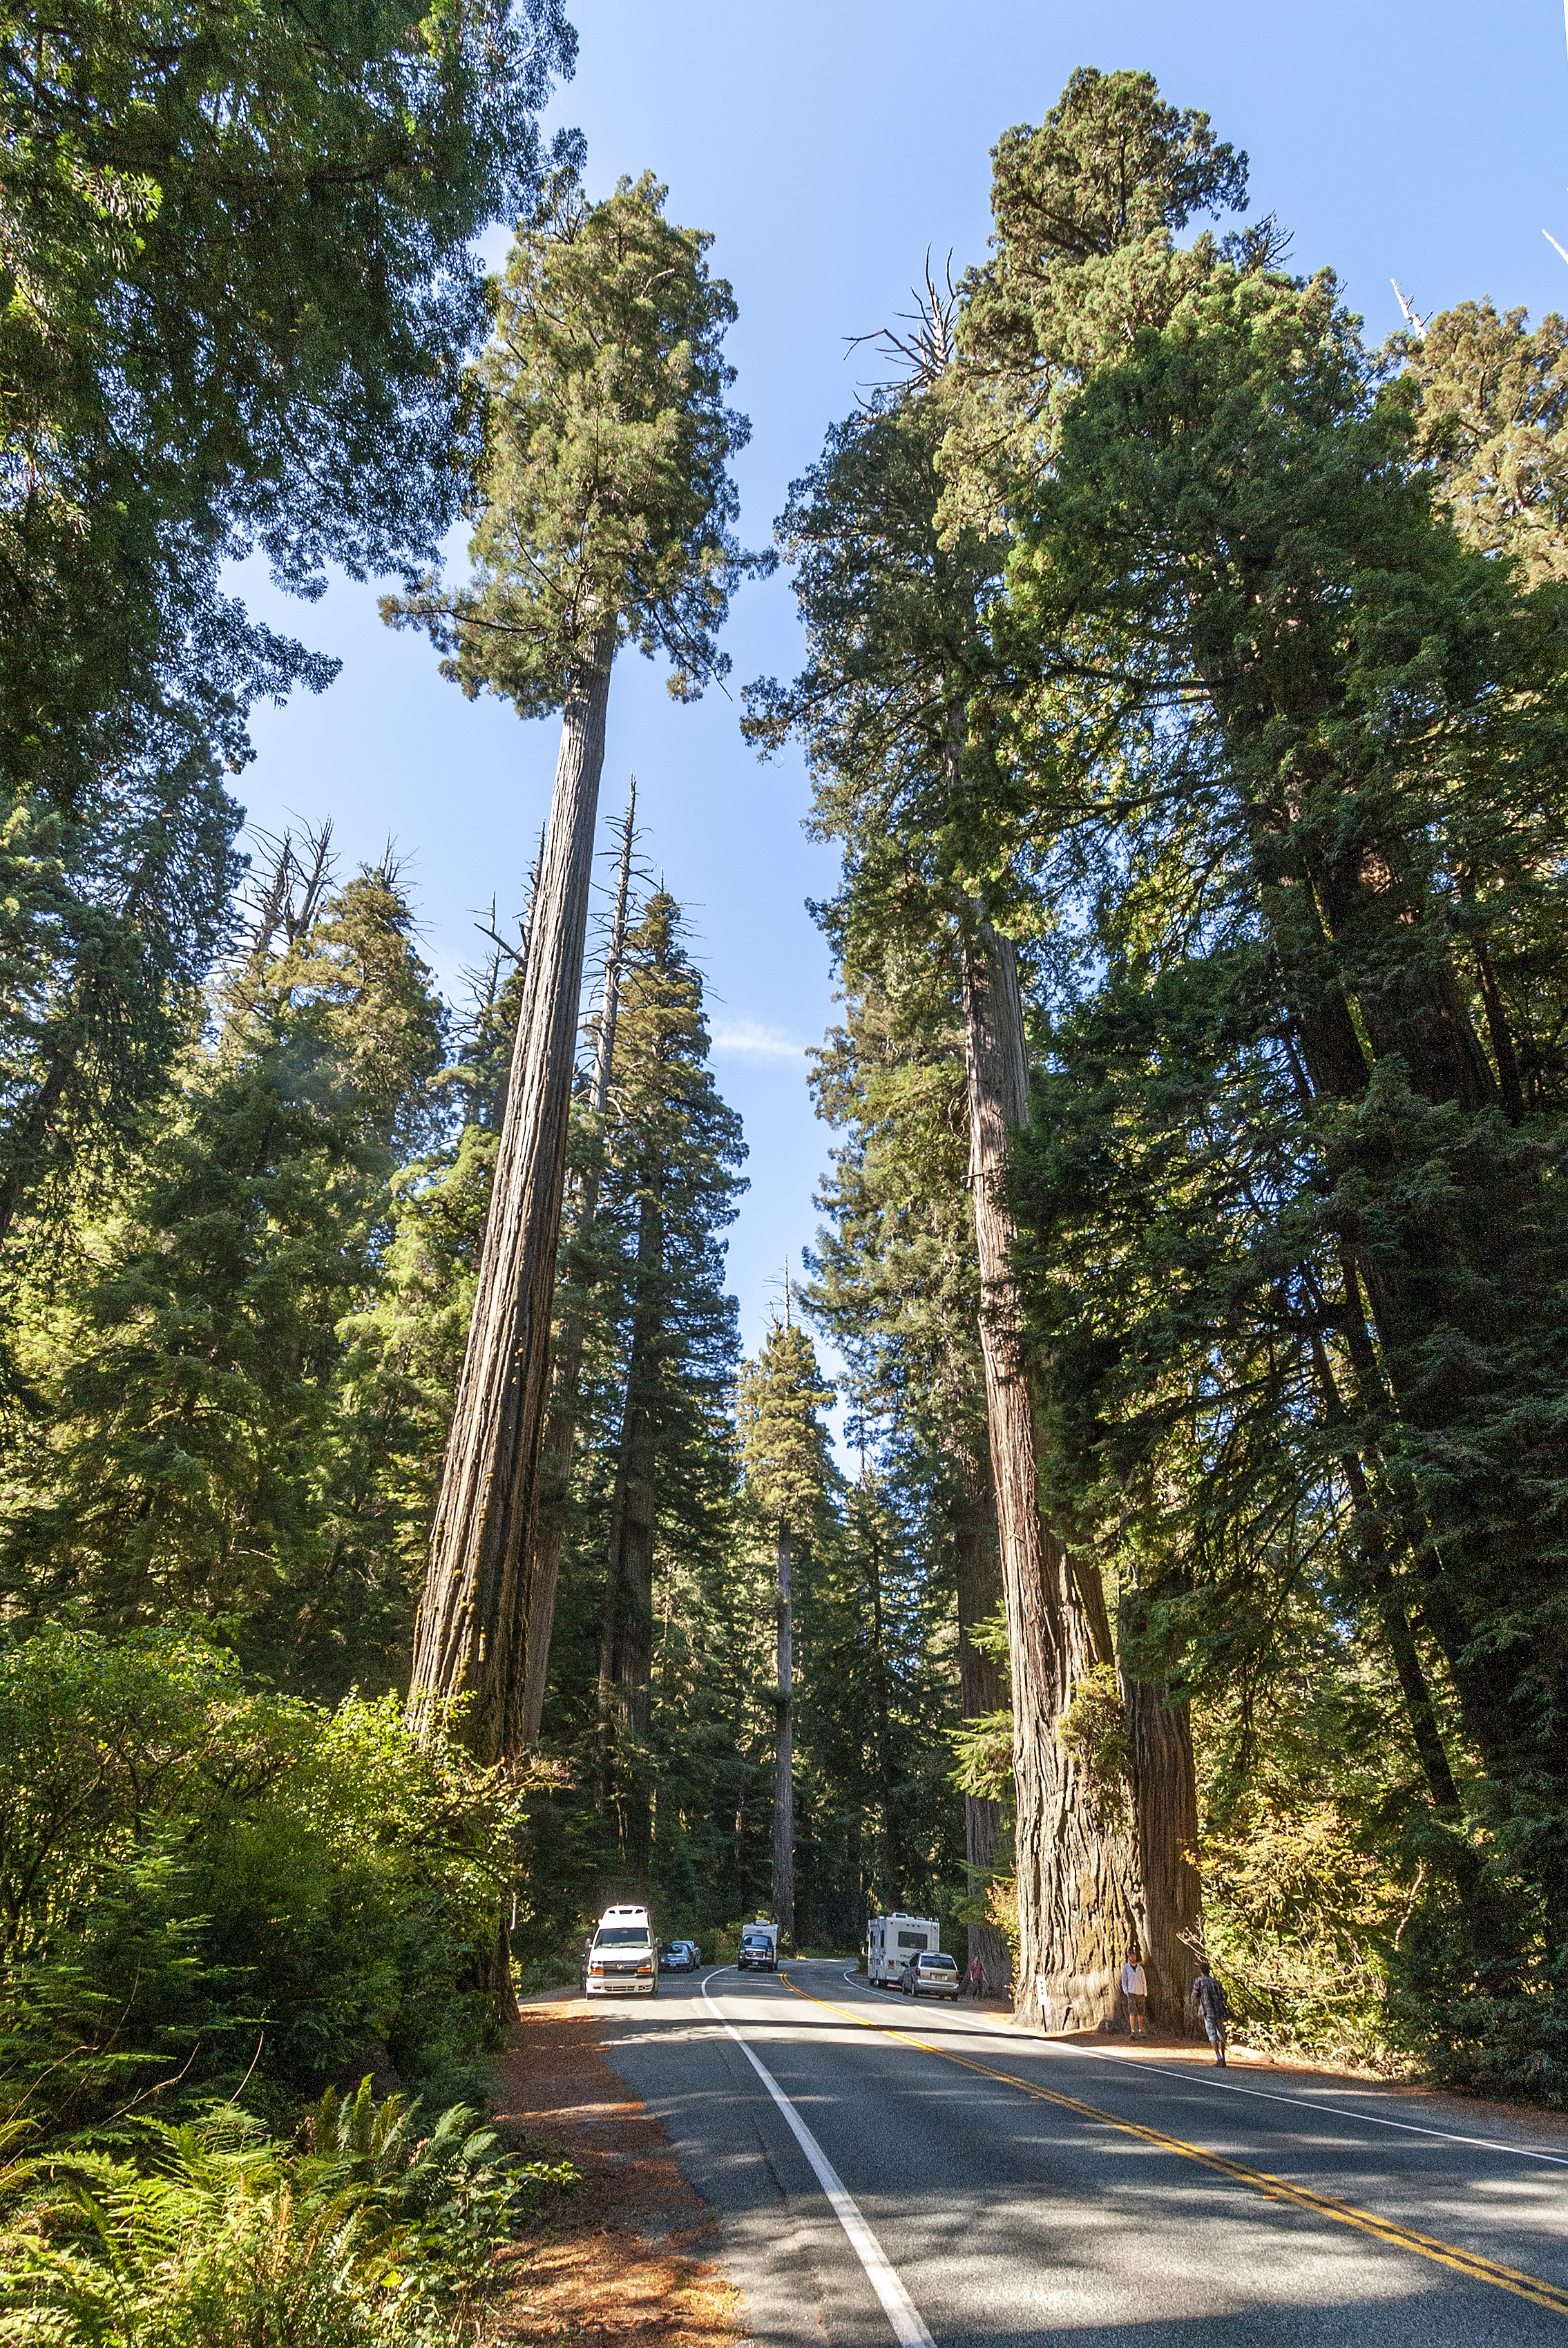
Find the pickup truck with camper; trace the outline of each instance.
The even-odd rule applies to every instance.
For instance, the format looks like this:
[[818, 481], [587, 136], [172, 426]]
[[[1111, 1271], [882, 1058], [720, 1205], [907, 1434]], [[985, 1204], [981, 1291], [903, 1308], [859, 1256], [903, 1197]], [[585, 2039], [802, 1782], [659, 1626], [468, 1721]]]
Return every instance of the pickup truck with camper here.
[[868, 1921], [865, 1948], [865, 1970], [872, 1986], [902, 1987], [904, 1970], [912, 1958], [924, 1952], [937, 1953], [941, 1946], [941, 1929], [937, 1920], [898, 1912], [872, 1918]]
[[653, 1933], [647, 1908], [628, 1903], [610, 1906], [602, 1916], [586, 1955], [583, 1984], [586, 1994], [658, 1994], [659, 1945]]
[[738, 1969], [778, 1971], [779, 1926], [760, 1920], [742, 1926]]

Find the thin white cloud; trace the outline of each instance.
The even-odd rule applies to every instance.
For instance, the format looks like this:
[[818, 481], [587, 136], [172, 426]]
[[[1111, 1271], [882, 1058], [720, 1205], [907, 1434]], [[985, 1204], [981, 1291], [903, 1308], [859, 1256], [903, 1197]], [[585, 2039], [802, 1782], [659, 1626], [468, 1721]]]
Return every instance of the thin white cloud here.
[[721, 1024], [713, 1031], [712, 1043], [715, 1051], [745, 1055], [760, 1058], [798, 1060], [805, 1056], [807, 1046], [790, 1038], [780, 1031], [752, 1020], [741, 1019]]

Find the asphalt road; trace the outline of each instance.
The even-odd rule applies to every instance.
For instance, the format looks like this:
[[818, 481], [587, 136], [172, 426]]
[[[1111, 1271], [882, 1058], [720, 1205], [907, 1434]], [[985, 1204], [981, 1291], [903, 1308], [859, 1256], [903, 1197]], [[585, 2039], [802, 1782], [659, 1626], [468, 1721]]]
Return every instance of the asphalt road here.
[[1568, 2343], [1568, 2146], [1352, 2083], [1149, 2066], [1122, 2055], [1017, 2035], [979, 2016], [874, 1992], [840, 1963], [791, 1963], [781, 1976], [665, 1975], [657, 2001], [605, 2003], [604, 2052], [626, 2083], [665, 2124], [687, 2177], [721, 2215], [723, 2261], [747, 2292], [753, 2333], [764, 2342], [848, 2348], [1020, 2343], [1056, 2333], [1083, 2348], [1336, 2348], [1364, 2341], [1411, 2348], [1491, 2348], [1491, 2343]]

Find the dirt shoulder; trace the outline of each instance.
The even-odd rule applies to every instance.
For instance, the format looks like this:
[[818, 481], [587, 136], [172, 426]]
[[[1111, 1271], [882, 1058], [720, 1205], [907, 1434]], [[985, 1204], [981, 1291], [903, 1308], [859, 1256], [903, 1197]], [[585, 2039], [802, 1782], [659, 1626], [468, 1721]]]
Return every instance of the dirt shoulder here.
[[547, 1993], [524, 2004], [516, 2034], [495, 2070], [499, 2117], [531, 2145], [570, 2158], [587, 2181], [578, 2192], [555, 2196], [511, 2253], [521, 2275], [502, 2311], [499, 2334], [503, 2340], [600, 2348], [732, 2348], [744, 2334], [741, 2295], [703, 2252], [716, 2232], [712, 2215], [683, 2177], [663, 2126], [628, 2091], [600, 2052], [603, 2011], [569, 1991]]

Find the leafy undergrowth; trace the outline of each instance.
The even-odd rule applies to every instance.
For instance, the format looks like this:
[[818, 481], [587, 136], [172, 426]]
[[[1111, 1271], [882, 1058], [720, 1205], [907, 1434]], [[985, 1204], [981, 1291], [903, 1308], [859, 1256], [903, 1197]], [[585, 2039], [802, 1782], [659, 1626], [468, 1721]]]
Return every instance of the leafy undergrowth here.
[[583, 2183], [570, 2198], [552, 2194], [504, 2261], [521, 2271], [498, 2318], [500, 2337], [546, 2347], [568, 2341], [602, 2348], [734, 2348], [743, 2331], [740, 2295], [700, 2253], [713, 2235], [713, 2216], [682, 2176], [664, 2128], [628, 2091], [598, 2051], [603, 2014], [574, 1999], [524, 2007], [518, 2031], [497, 2069], [496, 2094], [507, 2124], [534, 2142], [542, 2137], [564, 2153]]
[[377, 2101], [366, 2080], [354, 2098], [323, 2097], [292, 2146], [280, 2145], [243, 2111], [222, 2106], [182, 2126], [140, 2121], [109, 2150], [84, 2150], [27, 2160], [15, 2132], [0, 2187], [5, 2201], [0, 2243], [0, 2339], [79, 2348], [443, 2348], [493, 2333], [496, 2300], [514, 2277], [496, 2252], [547, 2199], [560, 2203], [576, 2179], [569, 2164], [521, 2161], [466, 2106], [449, 2106], [428, 2130], [399, 2096]]

